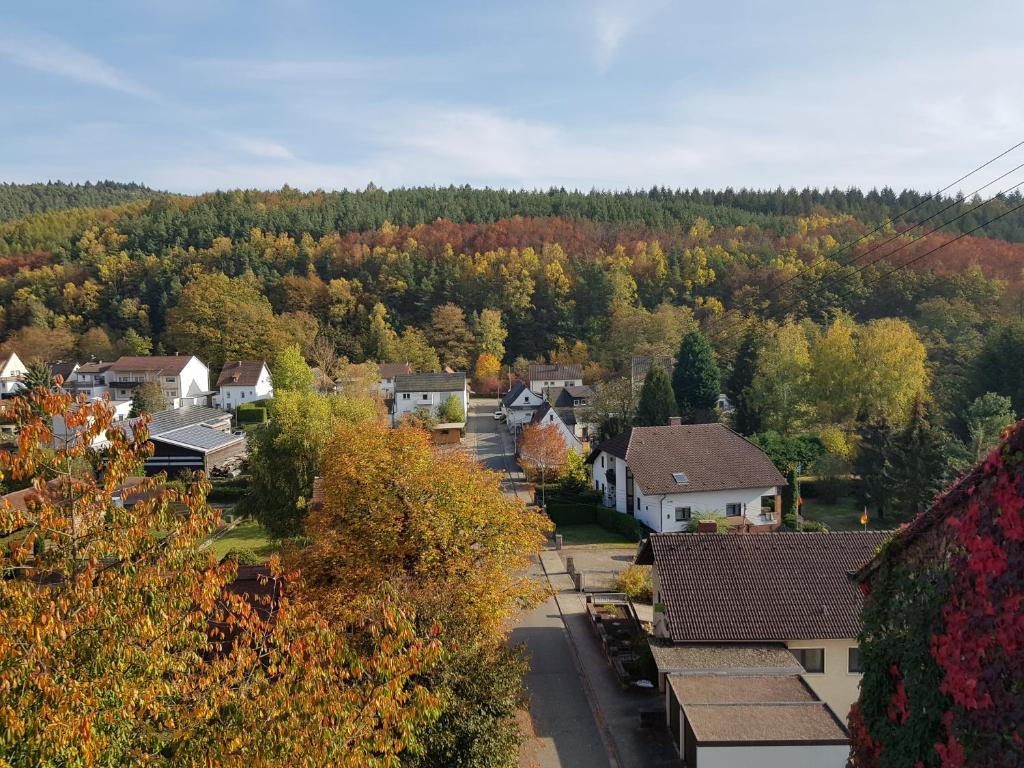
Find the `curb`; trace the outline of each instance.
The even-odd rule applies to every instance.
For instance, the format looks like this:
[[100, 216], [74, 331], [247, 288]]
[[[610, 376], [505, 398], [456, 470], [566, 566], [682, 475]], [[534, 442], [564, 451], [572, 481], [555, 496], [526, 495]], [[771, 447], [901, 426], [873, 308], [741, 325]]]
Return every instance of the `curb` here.
[[560, 591], [555, 589], [542, 557], [538, 554], [538, 559], [549, 585], [554, 592], [553, 596], [572, 652], [573, 662], [583, 685], [584, 693], [594, 717], [611, 768], [622, 768], [622, 761], [598, 703], [597, 698], [585, 669], [577, 644], [566, 622], [566, 618], [559, 599]]

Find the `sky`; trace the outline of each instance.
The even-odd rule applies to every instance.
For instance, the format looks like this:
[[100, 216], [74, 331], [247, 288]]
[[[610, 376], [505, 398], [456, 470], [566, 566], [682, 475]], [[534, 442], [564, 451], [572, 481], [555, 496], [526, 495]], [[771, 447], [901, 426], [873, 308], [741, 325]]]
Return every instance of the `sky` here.
[[322, 189], [462, 184], [493, 187], [594, 189], [849, 186], [937, 189], [1024, 138], [1024, 3], [1013, 0], [760, 1], [585, 0], [349, 3], [338, 0], [110, 0], [95, 2], [34, 0], [0, 7], [0, 182], [131, 180], [159, 189], [189, 193], [240, 187]]

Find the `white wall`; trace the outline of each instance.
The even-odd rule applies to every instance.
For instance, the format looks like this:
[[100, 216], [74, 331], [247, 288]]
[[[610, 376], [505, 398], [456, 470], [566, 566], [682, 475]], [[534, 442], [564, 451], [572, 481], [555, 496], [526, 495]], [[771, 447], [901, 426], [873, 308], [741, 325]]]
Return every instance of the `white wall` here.
[[0, 381], [0, 394], [12, 394], [18, 390], [21, 382], [13, 378], [23, 376], [26, 372], [26, 367], [17, 355], [12, 352], [4, 367], [0, 372], [0, 377], [12, 379], [7, 381]]
[[[436, 415], [437, 408], [448, 400], [450, 396], [454, 395], [462, 400], [464, 414], [468, 414], [468, 397], [466, 389], [437, 392], [396, 392], [394, 420], [396, 425], [404, 414], [413, 413], [420, 409], [429, 409], [432, 415]], [[408, 399], [403, 398], [406, 394], [410, 395]]]
[[797, 767], [818, 768], [845, 768], [849, 754], [849, 745], [818, 745], [811, 744], [794, 746], [767, 746], [763, 745], [749, 746], [697, 747], [697, 768], [793, 768]]
[[744, 489], [674, 494], [653, 497], [644, 495], [637, 517], [655, 531], [666, 532], [685, 531], [688, 526], [688, 522], [676, 522], [675, 517], [675, 507], [691, 507], [691, 517], [709, 514], [726, 515], [727, 504], [736, 503], [745, 504], [745, 516], [754, 523], [765, 522], [760, 520], [761, 496], [775, 496], [777, 488], [773, 487]]
[[557, 427], [566, 445], [567, 450], [572, 449], [578, 453], [582, 453], [582, 444], [576, 437], [572, 430], [568, 428], [554, 410], [549, 410], [543, 421], [543, 425], [553, 425]]
[[[178, 378], [179, 393], [177, 398], [198, 398], [204, 393], [210, 391], [209, 376], [209, 369], [198, 358], [192, 357], [183, 369]], [[165, 386], [163, 381], [165, 377], [161, 377], [161, 387]], [[201, 403], [194, 403], [190, 401], [186, 404], [203, 404]], [[174, 407], [181, 406], [180, 400]]]

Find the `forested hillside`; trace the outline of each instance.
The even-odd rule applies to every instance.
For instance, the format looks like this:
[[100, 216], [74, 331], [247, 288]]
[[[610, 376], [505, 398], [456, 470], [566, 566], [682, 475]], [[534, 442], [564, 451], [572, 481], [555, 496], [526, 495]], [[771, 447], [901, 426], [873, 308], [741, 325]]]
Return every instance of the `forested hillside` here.
[[18, 184], [0, 183], [0, 223], [38, 213], [84, 207], [104, 207], [137, 200], [150, 199], [161, 194], [140, 184], [108, 181], [79, 184], [70, 184], [58, 181], [32, 184]]
[[[808, 357], [831, 332], [840, 346], [870, 337], [869, 325], [884, 318], [899, 324], [891, 341], [921, 346], [927, 365], [909, 387], [925, 390], [942, 419], [962, 430], [958, 415], [972, 398], [991, 390], [1010, 396], [1019, 411], [1024, 407], [1021, 367], [1003, 363], [1020, 352], [1024, 245], [1018, 242], [1019, 212], [1000, 218], [1007, 239], [955, 235], [970, 230], [967, 217], [941, 227], [972, 207], [971, 221], [987, 221], [1021, 204], [1018, 198], [971, 204], [949, 199], [925, 202], [916, 193], [796, 192], [525, 193], [458, 188], [304, 194], [287, 188], [274, 193], [230, 192], [43, 213], [0, 224], [0, 342], [28, 358], [109, 358], [121, 352], [185, 352], [198, 354], [215, 369], [227, 357], [274, 357], [283, 346], [298, 340], [311, 358], [327, 349], [352, 360], [415, 360], [422, 369], [444, 364], [472, 369], [487, 351], [481, 376], [495, 378], [497, 363], [519, 369], [531, 358], [582, 362], [594, 381], [627, 370], [632, 354], [675, 354], [686, 330], [699, 327], [710, 339], [728, 381], [736, 360], [756, 347], [764, 373], [773, 353], [778, 371], [747, 381], [734, 377], [728, 391], [749, 411], [788, 431], [839, 421], [841, 415], [823, 416], [806, 385], [815, 364], [827, 369], [830, 363]], [[875, 223], [898, 207], [917, 205], [923, 227]], [[841, 419], [857, 419], [857, 405], [848, 405]]]

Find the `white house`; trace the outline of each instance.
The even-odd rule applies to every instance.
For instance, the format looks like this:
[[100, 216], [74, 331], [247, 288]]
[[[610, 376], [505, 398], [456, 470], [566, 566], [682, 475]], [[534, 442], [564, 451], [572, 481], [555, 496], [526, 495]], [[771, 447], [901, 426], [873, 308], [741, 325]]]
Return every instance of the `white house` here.
[[505, 417], [508, 430], [515, 433], [521, 430], [532, 418], [537, 409], [545, 402], [543, 397], [533, 390], [525, 382], [518, 382], [501, 398], [501, 410]]
[[13, 350], [5, 357], [0, 357], [0, 398], [11, 396], [17, 391], [27, 370], [25, 365]]
[[588, 385], [565, 387], [552, 394], [549, 399], [563, 422], [572, 432], [577, 441], [585, 447], [589, 444], [591, 437], [596, 434], [597, 425], [592, 422], [590, 406], [596, 394], [594, 388]]
[[234, 360], [225, 362], [217, 381], [218, 393], [213, 397], [214, 406], [226, 410], [232, 410], [245, 403], [272, 398], [273, 392], [270, 369], [264, 361], [248, 361]]
[[538, 392], [547, 397], [550, 390], [556, 390], [566, 387], [582, 386], [582, 366], [578, 364], [563, 365], [531, 364], [528, 370], [528, 384], [533, 391]]
[[212, 393], [209, 386], [209, 369], [196, 356], [173, 355], [169, 356], [120, 357], [105, 371], [105, 380], [112, 400], [131, 400], [135, 389], [143, 383], [153, 381], [160, 385], [168, 408], [177, 408], [187, 405], [206, 405]]
[[[74, 445], [86, 426], [75, 426], [69, 427], [64, 414], [59, 414], [52, 417], [52, 424], [53, 444], [55, 448], [60, 449]], [[116, 401], [110, 400], [106, 402], [107, 409], [110, 413], [114, 424], [128, 420], [131, 412], [131, 401]], [[93, 438], [92, 446], [104, 444], [107, 440], [106, 435], [102, 433]], [[104, 400], [105, 394], [89, 395], [88, 400], [93, 403]]]
[[455, 396], [462, 402], [464, 415], [468, 413], [468, 399], [467, 378], [465, 372], [450, 373], [404, 374], [395, 375], [395, 392], [392, 410], [392, 424], [397, 425], [405, 414], [437, 415], [438, 410], [451, 396]]
[[414, 372], [411, 364], [407, 362], [405, 363], [382, 363], [378, 365], [378, 371], [379, 379], [377, 387], [383, 399], [389, 400], [394, 397], [395, 387], [395, 377], [399, 375], [408, 375]]
[[587, 459], [592, 466], [591, 480], [595, 489], [601, 492], [605, 504], [632, 516], [651, 530], [657, 532], [685, 531], [694, 517], [709, 515], [742, 518], [754, 525], [773, 525], [781, 522], [781, 489], [787, 482], [765, 453], [755, 445], [721, 424], [680, 425], [676, 419], [669, 426], [633, 428], [599, 445]]
[[544, 402], [535, 412], [530, 422], [530, 426], [554, 426], [559, 432], [566, 445], [566, 450], [571, 449], [582, 455], [583, 447], [581, 442], [575, 435], [573, 429], [565, 423], [555, 408], [549, 402]]
[[112, 362], [94, 361], [80, 365], [69, 380], [70, 386], [77, 393], [84, 393], [90, 398], [102, 397], [108, 391], [106, 383], [106, 372], [113, 364]]

